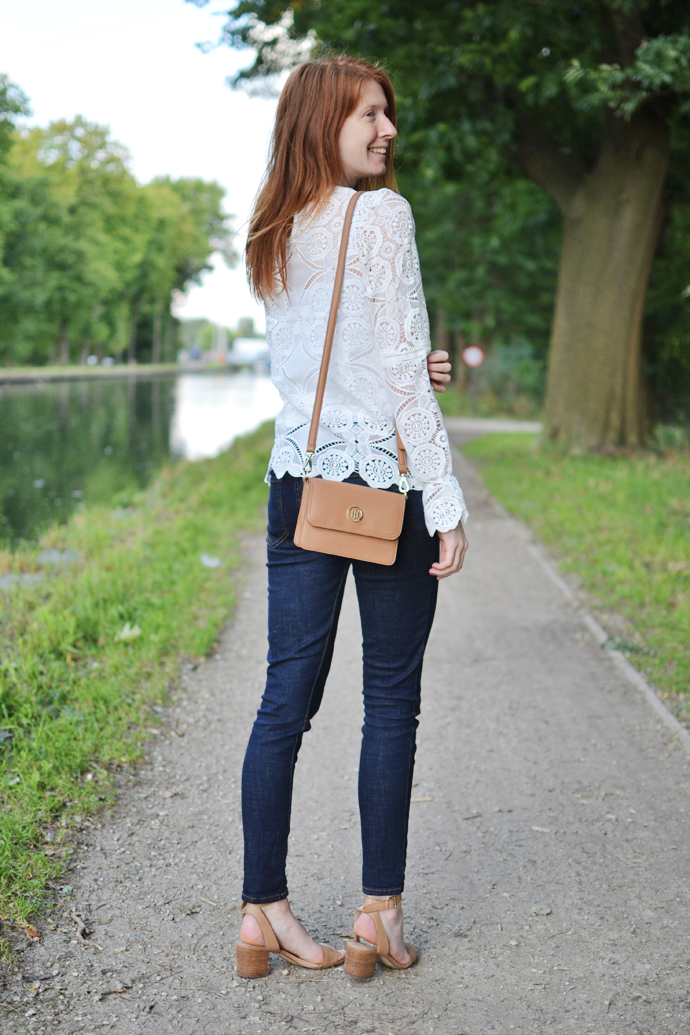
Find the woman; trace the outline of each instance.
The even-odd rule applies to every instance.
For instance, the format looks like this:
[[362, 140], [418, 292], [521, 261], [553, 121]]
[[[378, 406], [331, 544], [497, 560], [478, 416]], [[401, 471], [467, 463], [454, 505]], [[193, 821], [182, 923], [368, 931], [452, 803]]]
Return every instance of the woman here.
[[[244, 913], [237, 950], [238, 973], [248, 977], [267, 973], [269, 949], [300, 965], [320, 969], [342, 963], [345, 953], [317, 944], [290, 911], [285, 872], [294, 768], [302, 738], [319, 707], [329, 669], [346, 576], [353, 568], [362, 620], [365, 713], [359, 775], [365, 905], [357, 913], [346, 969], [356, 977], [373, 973], [377, 957], [391, 967], [408, 968], [417, 956], [404, 938], [401, 903], [423, 654], [434, 617], [438, 580], [460, 570], [467, 546], [462, 524], [468, 513], [452, 467], [448, 441], [428, 373], [429, 336], [410, 207], [394, 190], [395, 103], [391, 83], [377, 66], [342, 56], [308, 62], [291, 73], [279, 101], [268, 170], [251, 219], [246, 261], [254, 293], [265, 302], [273, 379], [283, 399], [268, 474], [269, 653], [266, 689], [249, 741], [243, 769], [242, 800], [245, 846]], [[398, 491], [396, 424], [406, 450], [411, 477], [397, 557], [391, 567], [300, 549], [293, 541], [301, 497], [308, 430], [312, 414], [345, 211], [356, 188], [368, 190], [357, 201], [347, 247], [347, 261], [313, 467], [315, 476]], [[440, 368], [430, 367], [438, 387], [447, 379], [446, 354], [438, 354]]]

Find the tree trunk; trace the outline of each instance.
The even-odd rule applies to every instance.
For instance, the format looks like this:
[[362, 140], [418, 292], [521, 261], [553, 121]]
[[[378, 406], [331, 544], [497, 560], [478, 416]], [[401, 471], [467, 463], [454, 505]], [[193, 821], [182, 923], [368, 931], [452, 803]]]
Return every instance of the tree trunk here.
[[441, 307], [437, 307], [435, 315], [433, 341], [433, 346], [434, 350], [442, 350], [450, 353], [450, 333], [446, 325], [446, 317], [445, 310]]
[[601, 154], [591, 175], [585, 177], [565, 201], [559, 198], [565, 216], [563, 241], [549, 359], [545, 411], [545, 437], [571, 447], [587, 449], [639, 445], [645, 440], [646, 418], [641, 378], [641, 333], [648, 281], [661, 223], [662, 192], [668, 163], [668, 139], [662, 124], [647, 117], [635, 117], [628, 122], [612, 117], [608, 122]]
[[100, 310], [100, 303], [96, 303], [92, 308], [90, 327], [83, 344], [81, 358], [81, 364], [85, 366], [87, 358], [92, 354], [92, 336], [97, 330], [96, 322], [98, 318]]
[[467, 344], [465, 337], [461, 332], [456, 332], [453, 337], [454, 341], [453, 362], [455, 383], [459, 390], [464, 391], [467, 386], [466, 368], [462, 360], [462, 354]]
[[138, 302], [132, 305], [130, 316], [130, 321], [128, 342], [127, 351], [127, 363], [133, 366], [136, 362], [136, 343], [138, 316]]
[[161, 359], [162, 331], [162, 305], [156, 305], [153, 321], [152, 363], [156, 364], [160, 363]]
[[59, 361], [61, 365], [68, 365], [70, 361], [70, 357], [69, 338], [67, 326], [67, 321], [62, 321], [60, 328], [59, 337], [60, 359]]
[[175, 321], [168, 309], [165, 318], [165, 326], [163, 348], [163, 356], [166, 362], [170, 362], [173, 357], [172, 355], [174, 343], [175, 329]]

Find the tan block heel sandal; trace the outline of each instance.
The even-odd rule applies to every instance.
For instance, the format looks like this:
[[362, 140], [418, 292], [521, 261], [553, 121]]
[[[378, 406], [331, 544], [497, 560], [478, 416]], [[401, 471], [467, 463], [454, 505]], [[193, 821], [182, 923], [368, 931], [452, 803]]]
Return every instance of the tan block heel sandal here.
[[264, 939], [264, 946], [251, 945], [240, 940], [236, 943], [236, 968], [238, 975], [244, 978], [256, 978], [265, 976], [269, 969], [269, 953], [277, 954], [293, 964], [309, 969], [322, 970], [336, 966], [343, 962], [335, 949], [328, 945], [322, 944], [323, 956], [322, 962], [318, 964], [304, 960], [281, 948], [270, 923], [264, 913], [261, 906], [249, 903], [243, 903], [241, 912], [250, 914], [257, 920]]
[[408, 969], [417, 961], [417, 953], [415, 948], [410, 942], [404, 942], [410, 956], [410, 962], [404, 965], [390, 955], [388, 938], [381, 918], [378, 914], [383, 910], [396, 907], [400, 900], [400, 896], [392, 896], [385, 900], [369, 902], [355, 912], [354, 921], [355, 925], [362, 913], [371, 914], [376, 932], [376, 945], [372, 946], [360, 940], [359, 936], [354, 934], [354, 942], [348, 942], [345, 960], [345, 971], [351, 978], [364, 979], [372, 977], [375, 971], [377, 959], [384, 965], [393, 969]]

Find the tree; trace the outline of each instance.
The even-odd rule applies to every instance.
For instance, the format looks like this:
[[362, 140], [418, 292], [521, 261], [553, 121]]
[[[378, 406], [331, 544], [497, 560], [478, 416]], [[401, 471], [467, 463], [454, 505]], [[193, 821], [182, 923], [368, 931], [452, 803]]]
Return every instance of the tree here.
[[109, 129], [78, 117], [72, 121], [60, 120], [43, 129], [7, 130], [3, 165], [3, 104], [11, 118], [25, 102], [0, 81], [0, 356], [7, 363], [84, 362], [91, 351], [127, 356], [131, 363], [142, 356], [161, 359], [164, 338], [172, 323], [170, 309], [173, 293], [200, 279], [214, 251], [221, 251], [229, 264], [235, 260], [229, 218], [222, 212], [223, 190], [218, 184], [196, 179], [161, 178], [141, 187], [129, 172], [127, 150], [111, 138]]
[[644, 439], [647, 419], [641, 372], [643, 318], [649, 277], [669, 199], [664, 193], [670, 156], [690, 156], [681, 130], [690, 108], [690, 20], [684, 0], [472, 0], [395, 0], [330, 0], [326, 4], [313, 0], [242, 0], [230, 13], [223, 33], [226, 43], [255, 48], [255, 62], [241, 78], [267, 77], [280, 71], [295, 53], [285, 42], [317, 38], [318, 45], [356, 52], [383, 62], [394, 72], [400, 96], [400, 124], [407, 142], [405, 161], [417, 165], [431, 155], [448, 182], [465, 182], [498, 156], [549, 192], [559, 207], [564, 224], [550, 346], [546, 404], [546, 435], [567, 445], [589, 448], [638, 444]]
[[15, 127], [16, 116], [29, 114], [28, 100], [19, 88], [4, 74], [0, 73], [0, 290], [12, 280], [11, 271], [1, 259], [4, 240], [13, 219], [13, 207], [12, 198], [13, 178], [7, 163], [8, 156], [12, 146]]
[[0, 298], [3, 348], [16, 360], [38, 362], [53, 358], [65, 364], [79, 357], [93, 341], [111, 336], [121, 288], [141, 236], [133, 220], [138, 186], [126, 167], [127, 152], [109, 137], [108, 130], [79, 118], [71, 122], [59, 120], [45, 130], [37, 128], [26, 131], [16, 139], [10, 156], [14, 177], [15, 218], [5, 244], [6, 261], [14, 271], [13, 284]]
[[173, 292], [183, 291], [192, 283], [199, 283], [203, 273], [211, 268], [210, 260], [213, 252], [220, 252], [229, 266], [238, 259], [228, 221], [221, 208], [224, 192], [219, 184], [195, 178], [173, 180], [168, 177], [159, 177], [141, 189], [137, 225], [145, 230], [146, 241], [130, 280], [130, 330], [128, 344], [128, 360], [134, 362], [138, 332], [143, 326], [152, 333], [146, 335], [151, 344], [151, 358], [154, 363], [160, 360], [165, 327], [170, 319], [170, 305]]
[[0, 161], [5, 161], [13, 143], [16, 116], [30, 114], [28, 98], [18, 86], [12, 82], [6, 74], [0, 72]]

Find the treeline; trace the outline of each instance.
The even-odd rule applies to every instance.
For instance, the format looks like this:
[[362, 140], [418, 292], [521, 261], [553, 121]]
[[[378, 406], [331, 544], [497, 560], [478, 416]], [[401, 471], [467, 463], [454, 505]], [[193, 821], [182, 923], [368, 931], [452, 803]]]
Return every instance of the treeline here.
[[176, 351], [176, 322], [170, 313], [173, 294], [199, 279], [214, 251], [221, 251], [229, 262], [235, 260], [228, 221], [220, 206], [225, 192], [217, 183], [190, 178], [161, 177], [141, 186], [128, 170], [128, 151], [110, 137], [109, 129], [79, 118], [51, 123], [47, 128], [17, 129], [16, 117], [28, 113], [28, 99], [4, 76], [0, 76], [0, 363], [5, 365], [85, 362], [89, 354], [125, 361], [159, 361], [173, 358]]

